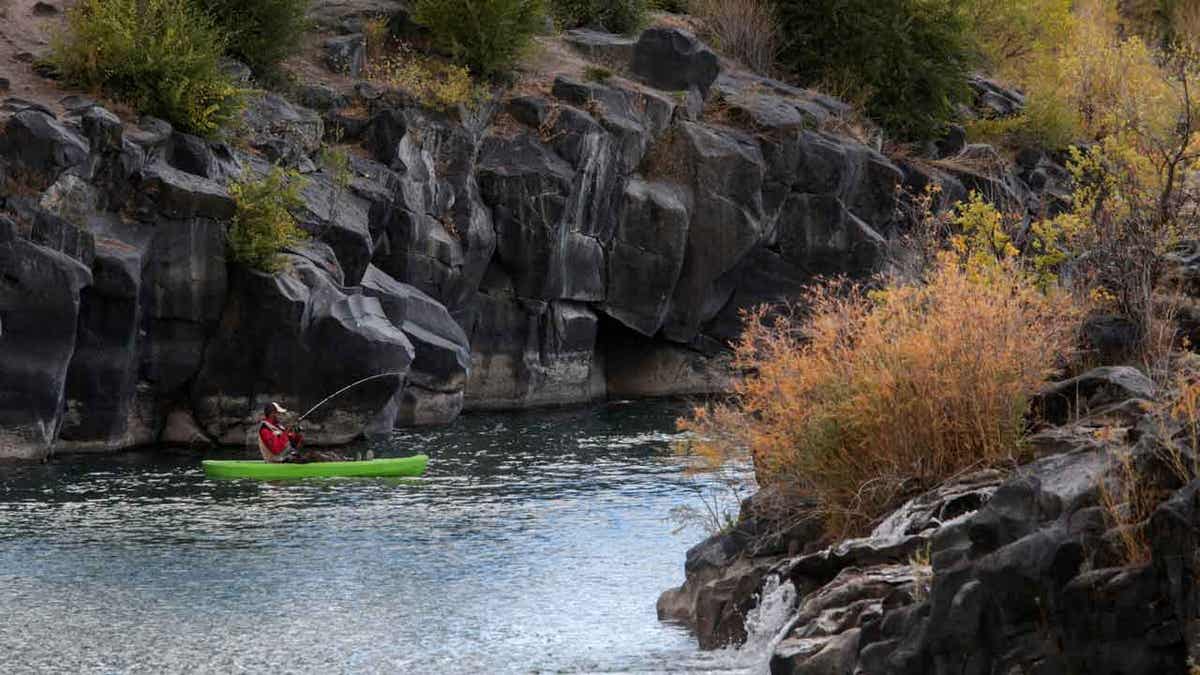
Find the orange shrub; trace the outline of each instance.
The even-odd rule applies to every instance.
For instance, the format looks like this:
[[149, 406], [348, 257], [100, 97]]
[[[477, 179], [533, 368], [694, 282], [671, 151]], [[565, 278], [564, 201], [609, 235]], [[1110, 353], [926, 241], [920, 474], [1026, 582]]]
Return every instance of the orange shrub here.
[[730, 401], [698, 408], [678, 425], [693, 433], [689, 449], [716, 463], [749, 450], [760, 483], [802, 498], [793, 503], [814, 503], [830, 534], [842, 536], [862, 532], [902, 501], [962, 471], [1020, 460], [1029, 395], [1051, 375], [1073, 342], [1076, 325], [1071, 302], [1064, 294], [1040, 292], [1034, 279], [1007, 261], [968, 270], [944, 253], [923, 285], [892, 285], [866, 296], [844, 283], [830, 282], [811, 291], [804, 318], [795, 313], [771, 318], [763, 308], [751, 313], [735, 350], [735, 365], [751, 374], [738, 383]]

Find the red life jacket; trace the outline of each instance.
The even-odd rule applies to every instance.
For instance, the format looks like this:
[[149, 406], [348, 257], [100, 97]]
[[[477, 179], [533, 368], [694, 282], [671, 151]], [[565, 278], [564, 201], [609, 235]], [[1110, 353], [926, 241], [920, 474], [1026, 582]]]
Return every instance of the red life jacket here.
[[284, 429], [273, 424], [265, 418], [260, 421], [258, 437], [258, 446], [264, 461], [277, 462], [281, 460], [281, 455], [288, 447], [290, 440], [288, 435]]

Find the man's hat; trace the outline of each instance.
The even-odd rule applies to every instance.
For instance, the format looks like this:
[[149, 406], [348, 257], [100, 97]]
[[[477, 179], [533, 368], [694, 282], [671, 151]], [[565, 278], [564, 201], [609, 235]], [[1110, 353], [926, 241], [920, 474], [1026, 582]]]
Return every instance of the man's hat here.
[[265, 409], [265, 414], [269, 414], [273, 412], [280, 414], [286, 414], [289, 412], [279, 404], [275, 402], [270, 402], [272, 403], [268, 403]]

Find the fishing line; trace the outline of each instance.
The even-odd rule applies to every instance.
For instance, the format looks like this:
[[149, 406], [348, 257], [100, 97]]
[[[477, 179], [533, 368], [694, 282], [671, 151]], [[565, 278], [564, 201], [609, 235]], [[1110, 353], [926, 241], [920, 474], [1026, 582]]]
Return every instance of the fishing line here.
[[386, 377], [397, 376], [403, 378], [407, 371], [397, 371], [378, 374], [363, 378], [346, 386], [327, 397], [315, 405], [302, 415], [294, 424], [297, 424], [302, 421], [313, 412], [329, 401], [335, 398], [345, 392], [365, 382]]

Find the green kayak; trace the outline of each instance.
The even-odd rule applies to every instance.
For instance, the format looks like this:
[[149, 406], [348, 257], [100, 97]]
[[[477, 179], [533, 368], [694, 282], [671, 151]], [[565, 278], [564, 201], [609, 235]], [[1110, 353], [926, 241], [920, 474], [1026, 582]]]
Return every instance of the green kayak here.
[[329, 477], [380, 477], [419, 476], [423, 474], [429, 458], [424, 454], [401, 458], [389, 458], [358, 461], [295, 463], [269, 463], [258, 460], [247, 461], [231, 460], [203, 460], [205, 474], [210, 478], [290, 479]]

